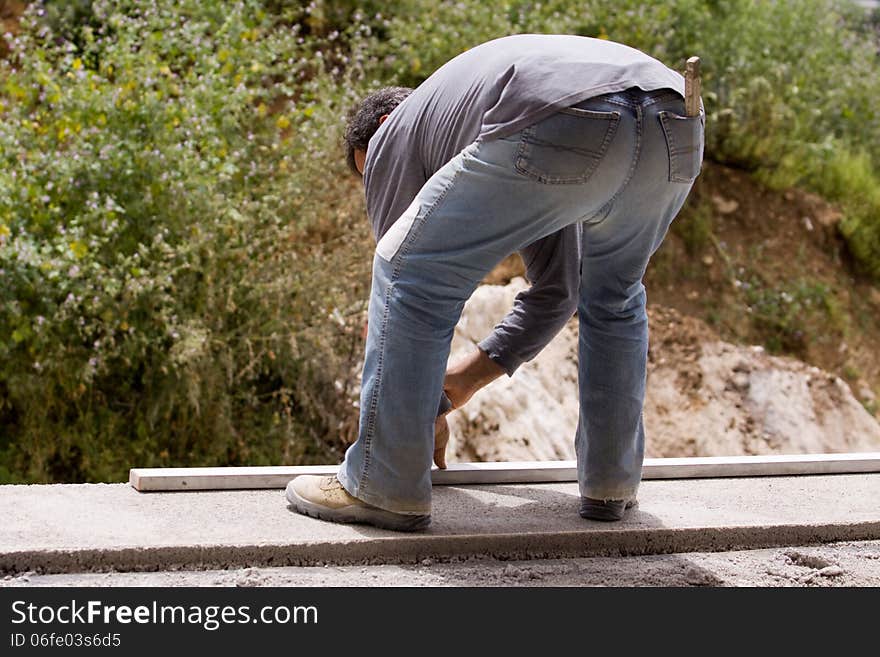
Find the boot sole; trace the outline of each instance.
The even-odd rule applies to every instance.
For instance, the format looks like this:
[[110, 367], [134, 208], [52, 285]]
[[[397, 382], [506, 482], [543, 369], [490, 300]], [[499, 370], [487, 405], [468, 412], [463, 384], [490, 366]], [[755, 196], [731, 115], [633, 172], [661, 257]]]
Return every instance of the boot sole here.
[[285, 496], [290, 505], [299, 513], [318, 519], [332, 522], [352, 524], [356, 523], [372, 525], [381, 528], [401, 532], [409, 532], [421, 530], [429, 526], [431, 522], [431, 515], [417, 515], [399, 514], [369, 506], [351, 505], [337, 509], [333, 509], [317, 504], [299, 496], [293, 488], [292, 481], [287, 486]]

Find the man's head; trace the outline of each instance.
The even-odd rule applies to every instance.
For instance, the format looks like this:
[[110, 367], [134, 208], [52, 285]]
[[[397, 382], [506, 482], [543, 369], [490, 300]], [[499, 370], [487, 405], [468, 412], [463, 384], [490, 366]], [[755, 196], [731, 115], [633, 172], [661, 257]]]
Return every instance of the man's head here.
[[352, 171], [362, 175], [366, 156], [367, 147], [370, 139], [388, 116], [414, 89], [403, 87], [385, 87], [368, 95], [356, 106], [350, 111], [344, 137], [347, 163]]

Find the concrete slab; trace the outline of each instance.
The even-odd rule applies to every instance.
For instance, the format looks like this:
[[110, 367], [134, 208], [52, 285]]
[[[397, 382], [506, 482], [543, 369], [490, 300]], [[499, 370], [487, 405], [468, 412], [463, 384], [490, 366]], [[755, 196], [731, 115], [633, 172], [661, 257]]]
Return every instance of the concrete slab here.
[[365, 526], [328, 524], [290, 512], [278, 490], [165, 493], [139, 493], [126, 484], [97, 484], [37, 486], [0, 486], [0, 571], [77, 572], [116, 570], [163, 570], [337, 564], [417, 563], [425, 559], [452, 561], [480, 556], [517, 559], [698, 552], [880, 539], [880, 474], [645, 481], [639, 493], [640, 506], [622, 522], [610, 524], [582, 520], [577, 514], [578, 492], [576, 483], [437, 487], [434, 494], [434, 521], [429, 531], [406, 536]]
[[55, 574], [16, 573], [0, 577], [0, 587], [226, 587], [437, 587], [454, 586], [529, 587], [542, 586], [565, 587], [605, 586], [620, 587], [875, 587], [880, 586], [880, 541], [857, 541], [825, 544], [807, 547], [784, 547], [750, 550], [672, 554], [527, 560], [501, 560], [483, 557], [451, 562], [434, 561], [428, 557], [416, 564], [302, 566], [142, 572], [65, 573]]

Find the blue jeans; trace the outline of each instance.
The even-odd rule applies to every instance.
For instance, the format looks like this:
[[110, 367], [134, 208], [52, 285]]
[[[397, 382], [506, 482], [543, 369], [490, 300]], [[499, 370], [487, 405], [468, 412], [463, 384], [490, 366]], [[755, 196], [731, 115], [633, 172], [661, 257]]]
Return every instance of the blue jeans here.
[[703, 147], [703, 118], [685, 118], [683, 97], [668, 89], [650, 92], [633, 89], [590, 99], [557, 113], [509, 137], [469, 145], [430, 178], [411, 205], [378, 244], [374, 260], [358, 439], [348, 450], [337, 477], [355, 498], [397, 513], [430, 514], [433, 433], [453, 332], [464, 304], [487, 273], [507, 255], [576, 221], [583, 225], [579, 318], [579, 378], [580, 412], [576, 441], [580, 493], [596, 499], [634, 498], [641, 478], [645, 435], [642, 421], [648, 340], [645, 290], [642, 281], [650, 257], [658, 248], [700, 170]]

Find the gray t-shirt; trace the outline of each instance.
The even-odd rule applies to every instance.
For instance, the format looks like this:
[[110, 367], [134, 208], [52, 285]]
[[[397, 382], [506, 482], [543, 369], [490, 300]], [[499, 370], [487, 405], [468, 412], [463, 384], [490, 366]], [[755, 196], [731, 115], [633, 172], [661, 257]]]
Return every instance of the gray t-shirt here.
[[[424, 184], [438, 170], [469, 144], [511, 135], [553, 113], [592, 97], [637, 86], [647, 91], [668, 87], [684, 95], [684, 79], [680, 74], [642, 52], [612, 41], [566, 35], [514, 35], [493, 40], [466, 51], [439, 68], [393, 111], [370, 140], [364, 172], [367, 210], [375, 238], [379, 240], [410, 204]], [[580, 227], [576, 223], [521, 250], [531, 287], [517, 296], [513, 309], [479, 346], [510, 374], [544, 348], [572, 315], [576, 307], [580, 273]]]

